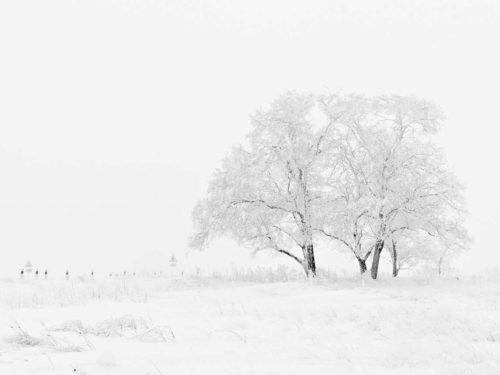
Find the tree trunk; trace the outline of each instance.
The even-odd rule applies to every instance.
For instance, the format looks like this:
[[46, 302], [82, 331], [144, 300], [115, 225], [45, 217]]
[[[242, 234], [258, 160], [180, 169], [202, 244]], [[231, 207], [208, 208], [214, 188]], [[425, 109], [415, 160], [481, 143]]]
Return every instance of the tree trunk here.
[[314, 253], [314, 248], [312, 244], [305, 246], [303, 248], [304, 259], [303, 264], [304, 270], [306, 274], [307, 277], [316, 277], [316, 269]]
[[380, 255], [384, 245], [384, 241], [382, 240], [377, 240], [374, 246], [372, 262], [371, 271], [371, 275], [372, 279], [377, 279], [380, 259]]
[[310, 276], [315, 277], [316, 275], [316, 267], [314, 253], [314, 249], [312, 244], [311, 244], [306, 247], [307, 254], [307, 264], [309, 272], [310, 272]]
[[359, 257], [356, 257], [357, 260], [359, 265], [360, 273], [361, 275], [365, 273], [367, 270], [366, 260]]
[[398, 275], [399, 269], [397, 263], [397, 252], [396, 243], [393, 239], [392, 244], [392, 258], [393, 268], [392, 273], [393, 277], [397, 277]]
[[442, 267], [443, 257], [441, 257], [439, 258], [438, 267], [438, 276], [441, 276], [442, 272]]

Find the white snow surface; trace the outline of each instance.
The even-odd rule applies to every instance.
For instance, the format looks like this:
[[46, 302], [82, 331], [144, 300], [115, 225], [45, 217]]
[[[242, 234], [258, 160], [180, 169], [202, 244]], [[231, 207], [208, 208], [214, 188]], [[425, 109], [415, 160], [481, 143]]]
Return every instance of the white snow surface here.
[[363, 286], [357, 279], [330, 281], [326, 280], [278, 283], [253, 283], [135, 278], [110, 280], [31, 281], [0, 280], [0, 374], [87, 374], [125, 375], [168, 374], [356, 374], [364, 375], [395, 374], [500, 374], [500, 281], [496, 279], [405, 279], [368, 281]]

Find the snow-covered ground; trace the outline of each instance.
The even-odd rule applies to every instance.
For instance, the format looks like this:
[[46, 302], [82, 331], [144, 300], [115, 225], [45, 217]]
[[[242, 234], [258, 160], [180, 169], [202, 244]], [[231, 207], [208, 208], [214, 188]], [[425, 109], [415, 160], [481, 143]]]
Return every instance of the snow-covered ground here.
[[121, 374], [301, 374], [500, 374], [500, 281], [491, 279], [445, 280], [404, 279], [368, 282], [363, 286], [357, 280], [276, 283], [272, 284], [228, 283], [136, 278], [110, 280], [46, 281], [0, 281], [0, 374]]

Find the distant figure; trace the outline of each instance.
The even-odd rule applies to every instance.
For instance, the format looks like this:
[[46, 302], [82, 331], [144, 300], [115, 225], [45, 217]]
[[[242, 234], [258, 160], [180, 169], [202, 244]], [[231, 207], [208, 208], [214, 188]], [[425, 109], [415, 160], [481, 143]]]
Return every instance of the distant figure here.
[[23, 279], [24, 277], [24, 269], [21, 269], [20, 274], [20, 278]]
[[156, 277], [156, 270], [154, 273], [154, 277]]
[[69, 280], [69, 272], [67, 269], [65, 276], [66, 274], [66, 280]]
[[124, 270], [123, 275], [126, 276], [126, 271], [125, 272]]
[[112, 277], [114, 275], [111, 273], [109, 273], [109, 277]]
[[48, 270], [46, 269], [44, 273], [44, 277], [46, 281], [48, 277]]
[[94, 272], [92, 269], [91, 274], [92, 279], [94, 276]]
[[35, 278], [38, 279], [39, 271], [40, 270], [36, 269], [35, 274]]
[[133, 274], [134, 278], [136, 275], [136, 273], [134, 271]]

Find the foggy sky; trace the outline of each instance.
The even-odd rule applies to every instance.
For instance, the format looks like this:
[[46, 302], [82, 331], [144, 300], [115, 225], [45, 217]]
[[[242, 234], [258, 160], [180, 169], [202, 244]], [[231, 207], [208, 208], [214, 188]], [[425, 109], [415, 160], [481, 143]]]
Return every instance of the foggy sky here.
[[479, 269], [500, 260], [496, 231], [500, 220], [500, 181], [497, 163], [500, 158], [498, 143], [500, 119], [498, 88], [500, 84], [498, 37], [500, 30], [500, 3], [493, 1], [276, 1], [95, 1], [23, 1], [0, 2], [0, 255], [0, 275], [16, 272], [29, 259], [41, 268], [85, 270], [95, 268], [104, 271], [137, 268], [153, 268], [175, 253], [187, 263], [212, 265], [245, 261], [247, 252], [221, 240], [204, 254], [190, 253], [186, 259], [187, 239], [191, 229], [191, 209], [206, 188], [209, 177], [224, 155], [250, 130], [249, 115], [288, 89], [322, 92], [341, 90], [365, 93], [415, 94], [440, 104], [447, 116], [440, 139], [454, 170], [466, 187], [470, 214], [469, 227], [475, 242], [472, 250], [460, 263], [464, 269]]

